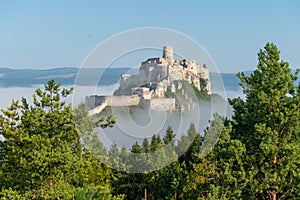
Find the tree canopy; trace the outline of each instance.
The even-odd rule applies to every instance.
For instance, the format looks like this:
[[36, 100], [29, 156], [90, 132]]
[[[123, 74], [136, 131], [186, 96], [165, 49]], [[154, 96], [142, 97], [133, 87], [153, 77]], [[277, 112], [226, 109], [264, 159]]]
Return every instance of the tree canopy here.
[[[89, 116], [85, 105], [81, 104], [73, 110], [64, 100], [73, 90], [61, 89], [59, 84], [49, 80], [43, 89], [36, 89], [31, 106], [24, 97], [21, 101], [13, 101], [10, 107], [2, 111], [0, 118], [0, 132], [6, 140], [0, 142], [0, 199], [146, 199], [268, 199], [272, 200], [283, 199], [300, 199], [300, 85], [294, 85], [299, 72], [293, 73], [288, 63], [280, 59], [280, 52], [274, 44], [268, 42], [265, 47], [259, 51], [257, 68], [248, 76], [243, 73], [238, 73], [245, 98], [228, 99], [234, 112], [230, 119], [214, 114], [209, 127], [203, 131], [197, 130], [195, 124], [191, 123], [190, 128], [179, 139], [173, 132], [172, 126], [143, 140], [134, 142], [131, 148], [127, 149], [114, 144], [108, 149], [102, 144], [94, 130], [96, 126], [104, 128], [113, 126], [116, 122], [113, 116], [100, 116], [98, 121]], [[102, 160], [109, 161], [110, 165], [103, 165]]]
[[[80, 135], [84, 141], [88, 136], [81, 132], [75, 126], [74, 117], [71, 105], [67, 105], [62, 99], [67, 97], [72, 91], [72, 89], [60, 89], [60, 84], [50, 81], [44, 86], [44, 90], [38, 88], [33, 96], [33, 103], [31, 106], [24, 97], [21, 102], [17, 101], [13, 101], [10, 107], [2, 112], [3, 113], [0, 117], [0, 133], [4, 136], [5, 140], [0, 142], [1, 152], [0, 163], [1, 161], [0, 185], [2, 190], [0, 197], [5, 199], [11, 196], [16, 196], [16, 198], [33, 199], [72, 199], [77, 192], [82, 188], [91, 187], [99, 198], [104, 195], [105, 199], [110, 198], [110, 192], [109, 177], [110, 171], [104, 167], [87, 152], [83, 152]], [[87, 133], [91, 131], [91, 123], [87, 118], [83, 125]]]

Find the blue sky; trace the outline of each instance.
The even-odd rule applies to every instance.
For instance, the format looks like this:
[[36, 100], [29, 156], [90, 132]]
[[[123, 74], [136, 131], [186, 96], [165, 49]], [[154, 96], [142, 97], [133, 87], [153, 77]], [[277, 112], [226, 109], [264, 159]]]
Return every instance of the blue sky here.
[[300, 1], [260, 1], [256, 0], [248, 1], [138, 1], [57, 1], [29, 1], [1, 0], [0, 5], [0, 67], [29, 68], [43, 68], [67, 66], [80, 66], [84, 59], [95, 46], [110, 36], [129, 29], [145, 27], [159, 27], [172, 29], [183, 33], [194, 39], [206, 49], [222, 72], [236, 72], [244, 70], [253, 70], [256, 66], [258, 50], [268, 42], [274, 42], [279, 47], [283, 59], [289, 62], [292, 68], [300, 68], [300, 58], [299, 54], [300, 44]]

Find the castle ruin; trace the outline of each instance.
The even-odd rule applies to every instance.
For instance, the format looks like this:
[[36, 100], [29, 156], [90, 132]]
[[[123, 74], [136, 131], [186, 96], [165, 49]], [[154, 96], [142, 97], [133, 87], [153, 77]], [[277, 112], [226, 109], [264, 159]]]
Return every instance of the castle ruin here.
[[[179, 59], [174, 59], [174, 54], [172, 46], [165, 46], [163, 49], [163, 53], [162, 57], [156, 58], [150, 58], [142, 62], [138, 75], [126, 74], [122, 75], [119, 88], [114, 92], [113, 97], [95, 96], [86, 97], [86, 104], [89, 109], [92, 109], [89, 114], [95, 114], [103, 111], [99, 107], [106, 107], [102, 105], [115, 106], [138, 105], [148, 105], [150, 109], [161, 110], [173, 110], [177, 108], [175, 98], [166, 97], [166, 92], [169, 90], [174, 93], [182, 86], [181, 81], [185, 81], [189, 84], [193, 85], [200, 91], [204, 91], [209, 94], [211, 94], [211, 84], [209, 76], [209, 70], [205, 63], [202, 67], [193, 60]], [[184, 95], [188, 98], [187, 94]]]

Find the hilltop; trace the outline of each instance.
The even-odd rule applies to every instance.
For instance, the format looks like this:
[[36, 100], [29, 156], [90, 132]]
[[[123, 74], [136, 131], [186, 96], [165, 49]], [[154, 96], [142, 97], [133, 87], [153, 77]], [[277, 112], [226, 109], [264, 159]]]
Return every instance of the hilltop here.
[[122, 74], [119, 88], [115, 91], [113, 96], [103, 96], [93, 95], [86, 98], [86, 104], [89, 109], [91, 109], [90, 113], [91, 115], [99, 113], [107, 106], [134, 106], [139, 105], [145, 108], [148, 108], [156, 110], [167, 110], [171, 111], [176, 109], [183, 110], [190, 109], [191, 105], [196, 99], [199, 93], [203, 93], [207, 95], [211, 95], [211, 84], [208, 67], [204, 64], [201, 66], [193, 60], [181, 59], [174, 59], [173, 47], [168, 46], [163, 47], [163, 53], [162, 57], [154, 58], [149, 58], [141, 63], [138, 74]]

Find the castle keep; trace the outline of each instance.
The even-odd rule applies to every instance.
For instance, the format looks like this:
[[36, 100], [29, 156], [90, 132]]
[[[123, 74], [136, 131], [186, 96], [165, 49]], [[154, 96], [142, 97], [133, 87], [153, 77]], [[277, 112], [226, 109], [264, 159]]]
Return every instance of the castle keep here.
[[[211, 86], [208, 67], [204, 64], [202, 67], [193, 60], [179, 59], [174, 59], [174, 54], [172, 46], [165, 46], [163, 49], [163, 53], [162, 57], [156, 58], [150, 58], [143, 62], [141, 64], [138, 75], [124, 74], [122, 75], [119, 88], [114, 93], [113, 97], [101, 96], [94, 95], [92, 96], [86, 97], [86, 105], [90, 109], [90, 114], [95, 114], [101, 112], [105, 106], [129, 106], [136, 105], [147, 106], [151, 109], [160, 110], [173, 110], [177, 107], [175, 98], [166, 97], [166, 94], [169, 89], [173, 93], [181, 89], [183, 81], [193, 85], [200, 91], [204, 91], [209, 94], [211, 93], [210, 86]], [[188, 101], [188, 96], [186, 93], [185, 96]], [[181, 94], [184, 94], [183, 89]]]

